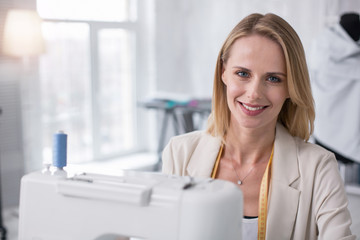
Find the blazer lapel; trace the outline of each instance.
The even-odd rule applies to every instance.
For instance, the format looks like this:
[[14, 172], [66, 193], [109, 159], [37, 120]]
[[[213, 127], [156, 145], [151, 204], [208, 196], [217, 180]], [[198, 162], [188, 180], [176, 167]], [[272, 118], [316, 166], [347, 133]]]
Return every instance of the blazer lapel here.
[[299, 172], [297, 160], [297, 147], [294, 139], [282, 125], [278, 124], [276, 128], [276, 132], [273, 161], [272, 164], [271, 181], [269, 193], [268, 205], [267, 228], [266, 239], [291, 239], [297, 213], [300, 194], [300, 191], [293, 186], [297, 179], [299, 179]]

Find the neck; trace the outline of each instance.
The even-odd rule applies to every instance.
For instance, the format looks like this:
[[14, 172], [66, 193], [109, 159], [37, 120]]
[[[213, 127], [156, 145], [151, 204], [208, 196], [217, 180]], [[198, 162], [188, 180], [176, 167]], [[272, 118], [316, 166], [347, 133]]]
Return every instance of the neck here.
[[275, 136], [275, 123], [274, 127], [269, 127], [258, 129], [239, 128], [235, 129], [231, 127], [230, 128], [226, 137], [225, 146], [226, 149], [225, 154], [241, 164], [255, 164], [259, 162], [267, 159], [271, 153]]

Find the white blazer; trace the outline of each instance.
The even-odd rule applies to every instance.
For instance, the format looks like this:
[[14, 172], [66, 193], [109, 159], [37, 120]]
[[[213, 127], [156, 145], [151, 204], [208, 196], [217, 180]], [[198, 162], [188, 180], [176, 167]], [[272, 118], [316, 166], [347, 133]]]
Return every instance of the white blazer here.
[[[348, 203], [342, 180], [339, 174], [336, 159], [332, 153], [314, 144], [306, 143], [301, 139], [291, 136], [281, 124], [277, 124], [268, 203], [268, 211], [266, 239], [274, 240], [291, 239], [302, 240], [323, 239], [327, 240], [336, 239], [355, 239], [350, 230], [351, 218], [347, 207]], [[209, 178], [211, 174], [222, 141], [202, 131], [197, 131], [172, 138], [163, 152], [163, 172], [167, 174]]]

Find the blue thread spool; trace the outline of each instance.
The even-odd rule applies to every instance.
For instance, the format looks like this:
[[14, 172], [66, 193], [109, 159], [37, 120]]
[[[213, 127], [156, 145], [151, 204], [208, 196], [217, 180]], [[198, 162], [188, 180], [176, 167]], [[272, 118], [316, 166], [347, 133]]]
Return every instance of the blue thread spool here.
[[61, 131], [53, 135], [53, 166], [61, 169], [67, 165], [67, 134], [65, 134], [65, 133]]

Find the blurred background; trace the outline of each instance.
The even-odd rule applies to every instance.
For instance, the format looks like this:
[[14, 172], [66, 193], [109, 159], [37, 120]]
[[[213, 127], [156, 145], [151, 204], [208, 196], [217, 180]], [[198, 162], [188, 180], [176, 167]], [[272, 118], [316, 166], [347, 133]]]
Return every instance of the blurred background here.
[[[218, 52], [229, 31], [244, 17], [251, 13], [275, 13], [287, 20], [299, 34], [308, 57], [315, 38], [327, 27], [338, 23], [342, 14], [350, 12], [360, 13], [360, 0], [305, 0], [301, 1], [269, 0], [112, 0], [0, 0], [0, 109], [0, 179], [2, 206], [5, 211], [4, 215], [17, 218], [15, 212], [19, 203], [20, 179], [24, 174], [41, 169], [44, 163], [52, 161], [52, 135], [60, 130], [68, 133], [68, 164], [76, 168], [111, 174], [122, 169], [155, 170], [159, 168], [159, 157], [163, 147], [171, 136], [185, 132], [204, 128], [210, 108], [214, 69]], [[360, 206], [360, 191], [350, 188], [351, 196], [358, 192], [359, 199], [352, 200], [351, 206]], [[11, 19], [10, 15], [15, 18], [30, 17], [23, 24]], [[352, 107], [359, 108], [358, 101]], [[349, 171], [343, 167], [343, 172]]]

